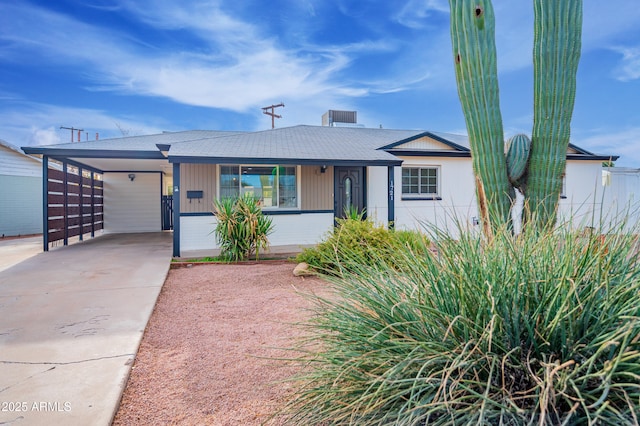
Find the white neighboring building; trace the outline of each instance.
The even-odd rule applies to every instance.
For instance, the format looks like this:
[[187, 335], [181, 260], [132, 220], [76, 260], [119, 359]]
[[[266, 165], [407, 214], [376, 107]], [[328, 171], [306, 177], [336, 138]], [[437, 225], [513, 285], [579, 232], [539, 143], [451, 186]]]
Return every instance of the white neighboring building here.
[[24, 154], [22, 150], [0, 139], [0, 237], [24, 235], [41, 233], [43, 224], [42, 211], [42, 163], [40, 159]]
[[602, 176], [604, 214], [613, 217], [623, 214], [628, 215], [627, 219], [627, 229], [637, 225], [640, 221], [640, 169], [612, 167], [603, 169]]

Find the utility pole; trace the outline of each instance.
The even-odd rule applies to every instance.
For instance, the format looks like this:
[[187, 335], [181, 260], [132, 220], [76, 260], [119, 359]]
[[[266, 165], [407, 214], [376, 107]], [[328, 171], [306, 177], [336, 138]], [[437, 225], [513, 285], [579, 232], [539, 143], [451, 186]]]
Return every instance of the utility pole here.
[[276, 128], [275, 127], [275, 118], [282, 118], [282, 116], [274, 113], [275, 108], [281, 107], [285, 107], [284, 103], [280, 103], [280, 104], [268, 106], [262, 108], [263, 112], [263, 114], [271, 116], [272, 125], [272, 129]]
[[71, 127], [67, 127], [61, 126], [60, 129], [64, 129], [72, 131], [71, 132], [71, 141], [73, 144], [74, 131], [78, 131], [78, 142], [80, 142], [81, 138], [81, 132], [85, 130], [83, 129], [82, 129]]

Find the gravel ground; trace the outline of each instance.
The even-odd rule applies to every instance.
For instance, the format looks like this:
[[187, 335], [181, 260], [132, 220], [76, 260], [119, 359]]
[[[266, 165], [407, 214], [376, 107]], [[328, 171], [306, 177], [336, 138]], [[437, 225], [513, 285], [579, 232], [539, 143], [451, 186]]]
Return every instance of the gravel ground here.
[[[299, 293], [326, 293], [326, 284], [316, 277], [293, 277], [294, 264], [285, 262], [239, 265], [202, 265], [170, 271], [142, 340], [114, 425], [147, 425], [168, 424], [201, 425], [260, 425], [285, 403], [294, 390], [290, 383], [281, 381], [297, 373], [296, 367], [273, 358], [292, 357], [292, 353], [279, 348], [291, 347], [302, 331], [288, 324], [306, 319], [311, 303]], [[268, 424], [279, 424], [277, 420], [270, 420]]]

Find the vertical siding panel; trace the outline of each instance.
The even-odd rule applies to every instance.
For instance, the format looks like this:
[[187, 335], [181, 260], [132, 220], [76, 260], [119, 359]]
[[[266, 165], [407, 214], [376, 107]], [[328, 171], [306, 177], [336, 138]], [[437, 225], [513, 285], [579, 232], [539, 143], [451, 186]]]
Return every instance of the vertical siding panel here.
[[333, 167], [328, 167], [324, 173], [320, 173], [320, 166], [301, 166], [301, 207], [303, 211], [308, 210], [333, 210]]
[[[181, 212], [190, 213], [199, 213], [210, 212], [212, 209], [212, 202], [216, 195], [215, 174], [216, 168], [216, 164], [181, 164], [181, 186], [180, 190], [181, 204]], [[199, 191], [203, 191], [203, 198], [199, 200], [192, 198], [191, 203], [187, 197], [187, 191]]]

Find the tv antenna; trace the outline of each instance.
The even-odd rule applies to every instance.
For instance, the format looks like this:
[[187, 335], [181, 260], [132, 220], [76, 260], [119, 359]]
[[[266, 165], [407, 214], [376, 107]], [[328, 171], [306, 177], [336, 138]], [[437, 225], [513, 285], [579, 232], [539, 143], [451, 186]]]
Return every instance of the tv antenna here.
[[84, 130], [85, 129], [81, 129], [72, 127], [68, 127], [60, 126], [60, 129], [64, 129], [72, 131], [71, 132], [71, 141], [73, 144], [74, 135], [74, 131], [77, 131], [78, 133], [78, 142], [80, 142], [81, 134]]
[[272, 129], [276, 128], [275, 127], [275, 118], [282, 118], [282, 116], [274, 113], [275, 109], [275, 108], [284, 107], [284, 103], [280, 103], [280, 104], [268, 106], [262, 108], [263, 112], [263, 114], [271, 116], [272, 125]]

